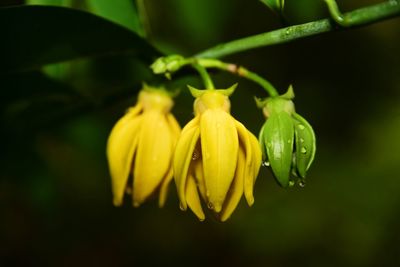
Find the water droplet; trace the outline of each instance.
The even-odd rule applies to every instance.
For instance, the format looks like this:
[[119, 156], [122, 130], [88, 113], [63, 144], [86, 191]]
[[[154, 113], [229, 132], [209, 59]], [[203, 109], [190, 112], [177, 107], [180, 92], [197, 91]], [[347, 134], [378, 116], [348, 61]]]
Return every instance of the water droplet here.
[[291, 34], [292, 31], [291, 28], [287, 28], [289, 29], [286, 29], [285, 34], [287, 35]]
[[263, 167], [267, 167], [270, 166], [270, 162], [266, 161], [265, 160], [262, 164]]
[[300, 150], [300, 151], [302, 154], [306, 154], [307, 153], [307, 149], [304, 147], [303, 146]]
[[298, 127], [300, 130], [304, 130], [305, 128], [305, 126], [301, 124], [299, 124]]
[[289, 187], [291, 187], [295, 184], [294, 180], [289, 180]]
[[207, 207], [210, 209], [214, 209], [214, 205], [210, 202], [208, 202]]
[[288, 142], [289, 145], [292, 141], [291, 139], [288, 139], [287, 143]]
[[132, 193], [132, 188], [128, 186], [128, 187], [125, 188], [125, 192], [127, 195], [131, 195]]
[[304, 141], [304, 139], [302, 138], [300, 138], [300, 142], [303, 143]]
[[185, 208], [184, 208], [182, 203], [180, 203], [179, 206], [180, 210], [185, 211]]
[[302, 181], [301, 181], [298, 183], [301, 188], [304, 188], [306, 184], [304, 180]]
[[196, 150], [194, 150], [192, 156], [192, 160], [198, 160], [196, 159], [200, 158], [200, 153]]

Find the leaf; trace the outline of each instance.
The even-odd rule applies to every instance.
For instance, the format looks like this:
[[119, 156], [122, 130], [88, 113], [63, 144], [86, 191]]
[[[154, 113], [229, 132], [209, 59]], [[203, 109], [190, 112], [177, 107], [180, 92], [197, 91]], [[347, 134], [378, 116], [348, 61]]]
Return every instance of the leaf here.
[[269, 7], [270, 9], [279, 14], [280, 12], [281, 14], [284, 8], [284, 0], [259, 0], [263, 3]]
[[69, 0], [27, 0], [26, 3], [26, 4], [33, 5], [48, 5], [63, 6], [67, 6], [69, 5], [71, 1]]
[[122, 53], [132, 55], [150, 64], [154, 59], [160, 56], [159, 52], [132, 31], [89, 13], [73, 9], [49, 6], [19, 6], [19, 7], [0, 8], [0, 30], [2, 34], [0, 45], [0, 74], [39, 68], [44, 65], [78, 58]]
[[141, 24], [139, 16], [133, 0], [120, 0], [116, 1], [104, 0], [86, 0], [90, 10], [94, 13], [127, 28], [141, 36], [144, 36], [144, 30]]

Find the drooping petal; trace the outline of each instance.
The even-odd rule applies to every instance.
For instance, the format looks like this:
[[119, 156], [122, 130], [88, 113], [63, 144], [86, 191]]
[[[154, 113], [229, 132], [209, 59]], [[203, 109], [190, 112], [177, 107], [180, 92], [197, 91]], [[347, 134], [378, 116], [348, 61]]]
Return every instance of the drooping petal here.
[[163, 178], [166, 174], [170, 166], [172, 154], [172, 138], [170, 129], [168, 123], [164, 114], [158, 111], [150, 110], [142, 114], [142, 128], [140, 132], [138, 147], [134, 165], [133, 198], [134, 206], [137, 206], [144, 202], [155, 190], [160, 184]]
[[246, 164], [245, 154], [242, 148], [243, 147], [239, 147], [237, 164], [234, 179], [226, 197], [222, 210], [220, 214], [220, 220], [223, 222], [227, 220], [231, 215], [237, 206], [240, 201], [242, 194], [243, 196], [244, 178], [246, 175], [246, 170], [245, 166]]
[[229, 114], [220, 109], [208, 109], [201, 116], [200, 126], [201, 136], [201, 142], [203, 161], [204, 176], [206, 187], [206, 193], [209, 201], [208, 206], [216, 212], [220, 212], [225, 198], [234, 177], [236, 167], [238, 148], [238, 136], [234, 120]]
[[133, 157], [136, 149], [139, 131], [142, 119], [138, 114], [141, 109], [139, 105], [134, 108], [130, 109], [130, 111], [118, 121], [112, 130], [107, 143], [107, 155], [112, 181], [112, 188], [114, 197], [113, 202], [115, 206], [120, 206], [122, 203], [124, 194], [131, 169]]
[[244, 148], [244, 155], [245, 163], [244, 168], [245, 170], [242, 177], [243, 177], [244, 181], [244, 187], [245, 197], [250, 207], [254, 202], [253, 191], [253, 187], [254, 179], [252, 170], [253, 168], [253, 156], [252, 147], [250, 141], [250, 134], [251, 134], [240, 122], [236, 121], [236, 126], [238, 131], [240, 143]]
[[[193, 175], [195, 178], [200, 194], [204, 201], [207, 201], [206, 190], [204, 178], [203, 164], [201, 158], [200, 158], [192, 162], [191, 166], [193, 171]], [[199, 151], [198, 153], [201, 155], [201, 154]]]
[[187, 210], [187, 205], [185, 195], [185, 190], [187, 177], [190, 163], [191, 163], [194, 149], [199, 138], [200, 130], [198, 125], [199, 121], [199, 117], [196, 117], [190, 121], [183, 129], [176, 145], [175, 150], [173, 163], [174, 173], [175, 180], [177, 188], [178, 196], [180, 200], [180, 205], [183, 210]]
[[173, 146], [174, 148], [181, 132], [181, 129], [179, 124], [176, 120], [174, 116], [172, 114], [168, 114], [167, 117], [168, 122], [170, 126], [171, 131], [172, 131], [174, 143], [173, 142]]
[[262, 154], [260, 146], [260, 144], [255, 136], [250, 132], [249, 131], [250, 143], [252, 147], [253, 159], [253, 179], [254, 177], [253, 182], [254, 184], [256, 180], [261, 166], [262, 158]]
[[189, 175], [186, 184], [185, 192], [186, 194], [186, 198], [187, 204], [192, 211], [198, 217], [200, 221], [204, 221], [205, 217], [201, 204], [194, 177], [190, 174]]
[[164, 206], [168, 193], [168, 189], [169, 185], [173, 178], [173, 170], [171, 165], [165, 177], [162, 182], [160, 187], [159, 200], [159, 206], [160, 208]]
[[251, 147], [252, 159], [251, 165], [249, 169], [245, 172], [246, 177], [244, 181], [244, 189], [245, 197], [249, 206], [252, 206], [254, 203], [254, 198], [253, 194], [254, 186], [256, 179], [258, 175], [261, 164], [262, 156], [260, 145], [258, 142], [257, 138], [250, 132], [248, 132]]

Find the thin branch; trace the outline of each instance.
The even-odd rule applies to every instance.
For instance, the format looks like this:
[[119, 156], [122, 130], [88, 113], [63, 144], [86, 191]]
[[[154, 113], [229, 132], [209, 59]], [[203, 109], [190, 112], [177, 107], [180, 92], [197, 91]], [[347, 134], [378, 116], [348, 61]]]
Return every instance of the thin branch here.
[[341, 20], [346, 22], [341, 25], [337, 25], [333, 19], [324, 19], [303, 24], [296, 25], [272, 31], [251, 36], [221, 44], [196, 54], [195, 57], [200, 58], [219, 58], [228, 55], [256, 48], [289, 42], [290, 41], [327, 32], [339, 30], [344, 28], [349, 28], [366, 25], [393, 17], [400, 16], [400, 4], [398, 0], [391, 0], [386, 2], [358, 9], [347, 13], [341, 14]]

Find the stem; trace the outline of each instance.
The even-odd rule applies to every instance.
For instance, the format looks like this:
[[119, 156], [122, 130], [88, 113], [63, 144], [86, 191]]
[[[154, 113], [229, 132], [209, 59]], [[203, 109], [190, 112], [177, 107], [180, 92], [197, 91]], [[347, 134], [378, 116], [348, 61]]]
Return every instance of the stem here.
[[206, 89], [215, 89], [214, 85], [205, 67], [200, 65], [201, 64], [196, 63], [192, 63], [192, 67], [196, 69], [199, 73], [202, 79]]
[[253, 81], [258, 84], [272, 97], [279, 95], [277, 91], [271, 83], [257, 74], [241, 66], [234, 64], [230, 63], [226, 63], [216, 59], [212, 59], [206, 58], [208, 59], [197, 59], [198, 64], [206, 68], [217, 68], [235, 74]]
[[[196, 54], [195, 57], [200, 58], [217, 58], [236, 53], [260, 47], [283, 43], [302, 38], [341, 29], [335, 26], [337, 25], [330, 19], [324, 19], [316, 21], [292, 26], [272, 31], [247, 37], [219, 45]], [[339, 15], [340, 12], [336, 14], [331, 10], [332, 17], [337, 20], [340, 16], [344, 22], [344, 25], [348, 28], [365, 25], [400, 15], [400, 4], [398, 0], [391, 0], [386, 2], [354, 10], [354, 11]], [[328, 0], [328, 7], [334, 3]], [[342, 25], [343, 21], [338, 24]]]

